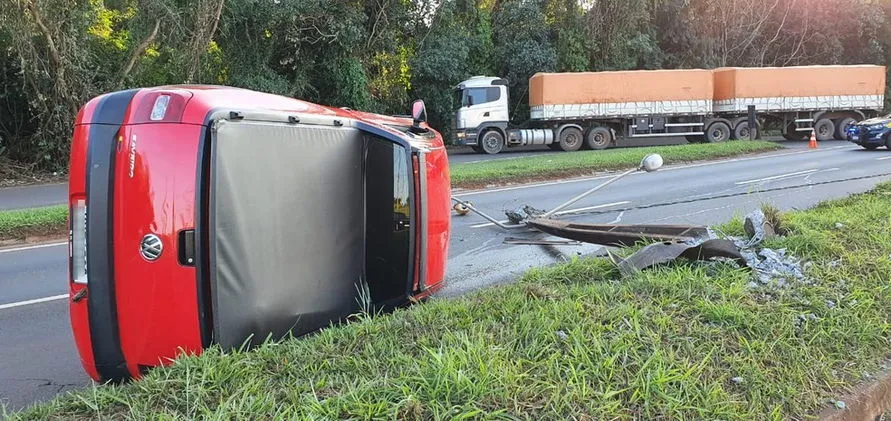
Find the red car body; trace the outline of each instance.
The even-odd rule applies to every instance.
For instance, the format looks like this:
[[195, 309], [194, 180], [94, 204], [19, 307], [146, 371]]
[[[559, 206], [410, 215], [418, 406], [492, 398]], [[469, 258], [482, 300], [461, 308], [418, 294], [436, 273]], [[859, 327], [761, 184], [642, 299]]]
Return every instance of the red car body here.
[[[291, 123], [314, 118], [360, 127], [361, 132], [404, 145], [410, 151], [411, 179], [411, 228], [410, 279], [397, 305], [424, 298], [443, 287], [450, 229], [450, 187], [447, 157], [440, 134], [423, 123], [412, 129], [413, 120], [322, 106], [290, 98], [236, 88], [212, 86], [171, 86], [114, 92], [96, 97], [82, 107], [74, 127], [70, 158], [69, 202], [71, 207], [69, 249], [70, 322], [84, 369], [96, 382], [117, 381], [140, 377], [148, 368], [169, 363], [181, 354], [198, 354], [215, 342], [214, 316], [218, 311], [208, 290], [208, 236], [213, 235], [206, 223], [210, 193], [207, 182], [214, 114], [237, 118], [246, 111], [287, 115]], [[151, 255], [157, 239], [159, 256]], [[290, 223], [299, 224], [301, 216], [296, 214]]]

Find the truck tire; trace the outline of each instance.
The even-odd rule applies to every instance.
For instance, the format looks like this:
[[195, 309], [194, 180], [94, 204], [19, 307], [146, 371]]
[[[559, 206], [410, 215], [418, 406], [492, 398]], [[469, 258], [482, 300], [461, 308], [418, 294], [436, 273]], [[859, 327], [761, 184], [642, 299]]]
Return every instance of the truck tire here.
[[842, 118], [835, 121], [836, 126], [835, 135], [836, 140], [847, 140], [847, 136], [846, 129], [849, 125], [856, 123], [857, 120], [851, 117]]
[[807, 139], [809, 135], [804, 132], [796, 131], [796, 126], [794, 122], [789, 122], [784, 131], [783, 136], [786, 140], [793, 141], [802, 141]]
[[727, 141], [730, 137], [731, 133], [730, 128], [726, 123], [720, 121], [716, 121], [709, 125], [706, 131], [705, 138], [707, 142], [711, 143], [722, 142]]
[[502, 135], [497, 131], [493, 130], [489, 130], [484, 133], [480, 139], [480, 145], [484, 153], [489, 154], [496, 154], [500, 152], [503, 148], [504, 144], [504, 140]]
[[586, 146], [594, 150], [600, 150], [608, 148], [613, 142], [611, 131], [607, 127], [598, 126], [590, 129], [586, 137], [585, 142]]
[[836, 133], [836, 129], [835, 125], [831, 119], [825, 118], [820, 118], [814, 125], [814, 129], [816, 136], [816, 141], [828, 141], [833, 139]]
[[583, 138], [582, 131], [574, 127], [567, 127], [560, 132], [559, 137], [559, 143], [560, 147], [563, 151], [570, 152], [576, 151], [580, 149], [583, 143]]
[[[733, 138], [739, 140], [749, 140], [749, 132], [748, 121], [743, 121], [738, 123], [734, 129], [734, 133]], [[757, 125], [753, 130], [755, 139], [758, 139], [760, 134]]]

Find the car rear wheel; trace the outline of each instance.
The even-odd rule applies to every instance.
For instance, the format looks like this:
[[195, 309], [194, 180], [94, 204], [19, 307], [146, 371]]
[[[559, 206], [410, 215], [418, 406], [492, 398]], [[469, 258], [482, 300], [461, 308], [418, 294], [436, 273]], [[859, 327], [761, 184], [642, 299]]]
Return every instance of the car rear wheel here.
[[722, 142], [727, 141], [730, 137], [730, 127], [724, 122], [719, 121], [711, 124], [708, 128], [706, 132], [706, 141], [710, 143]]
[[502, 135], [498, 132], [494, 130], [489, 130], [483, 134], [480, 142], [484, 153], [489, 154], [496, 154], [500, 152], [503, 148], [504, 144], [504, 140]]
[[582, 131], [574, 127], [567, 127], [560, 132], [559, 139], [559, 144], [562, 150], [569, 152], [576, 151], [580, 149], [583, 143]]
[[843, 118], [836, 121], [836, 125], [835, 138], [839, 140], [847, 140], [847, 135], [846, 130], [849, 125], [856, 123], [856, 119], [850, 117], [846, 118]]
[[887, 134], [885, 137], [885, 142], [884, 142], [887, 149], [891, 150], [891, 134]]
[[828, 141], [833, 139], [835, 135], [836, 129], [835, 125], [831, 119], [825, 118], [820, 118], [814, 126], [814, 130], [816, 135], [816, 141]]

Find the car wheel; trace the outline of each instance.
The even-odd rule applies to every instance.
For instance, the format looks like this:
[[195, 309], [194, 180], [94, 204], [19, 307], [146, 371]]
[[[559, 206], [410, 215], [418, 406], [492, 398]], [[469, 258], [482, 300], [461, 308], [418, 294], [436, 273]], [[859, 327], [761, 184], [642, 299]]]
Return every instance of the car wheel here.
[[483, 134], [480, 142], [484, 153], [489, 154], [498, 154], [503, 148], [504, 144], [504, 140], [502, 135], [498, 132], [494, 130], [489, 130]]
[[[734, 129], [734, 138], [740, 140], [748, 140], [750, 132], [748, 125], [748, 121], [743, 121], [738, 124]], [[754, 138], [757, 139], [759, 135], [757, 125], [753, 130]]]
[[570, 152], [579, 150], [583, 143], [582, 131], [574, 127], [567, 127], [560, 132], [559, 139], [559, 143], [560, 147], [563, 151]]
[[891, 150], [891, 133], [890, 133], [885, 136], [885, 142], [884, 142], [887, 149]]
[[820, 118], [814, 126], [814, 131], [816, 135], [816, 141], [828, 141], [833, 139], [835, 135], [836, 129], [835, 125], [831, 119], [825, 118]]
[[612, 143], [612, 134], [608, 128], [600, 126], [602, 127], [595, 127], [590, 130], [586, 138], [586, 144], [590, 149], [597, 150], [607, 149]]
[[730, 130], [729, 125], [723, 122], [719, 121], [715, 122], [708, 126], [706, 133], [706, 141], [710, 143], [722, 142], [727, 141], [730, 137]]
[[846, 130], [849, 125], [856, 123], [856, 119], [850, 117], [846, 118], [839, 119], [836, 123], [835, 139], [839, 140], [847, 140], [847, 135]]

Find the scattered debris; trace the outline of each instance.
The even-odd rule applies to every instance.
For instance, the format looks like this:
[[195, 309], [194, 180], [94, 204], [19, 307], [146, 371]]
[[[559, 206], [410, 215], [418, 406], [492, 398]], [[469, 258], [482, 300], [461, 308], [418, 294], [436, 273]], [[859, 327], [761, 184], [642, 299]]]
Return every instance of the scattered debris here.
[[744, 383], [744, 381], [743, 377], [740, 377], [739, 376], [731, 378], [731, 381], [736, 384], [740, 384]]
[[754, 245], [759, 244], [764, 240], [776, 235], [776, 230], [772, 223], [769, 222], [762, 210], [757, 210], [752, 212], [745, 217], [744, 230], [751, 240], [749, 244]]
[[569, 337], [567, 333], [562, 330], [558, 330], [556, 333], [557, 337], [561, 340], [564, 341], [568, 340]]
[[844, 401], [837, 400], [834, 402], [834, 406], [838, 409], [845, 409], [846, 407], [846, 405]]
[[527, 225], [540, 231], [556, 236], [593, 244], [608, 246], [624, 247], [633, 246], [640, 242], [690, 242], [701, 241], [714, 238], [714, 234], [706, 227], [682, 225], [622, 225], [600, 224], [583, 224], [547, 219], [531, 219], [526, 221]]
[[841, 229], [845, 228], [845, 225], [839, 222], [835, 223], [835, 228], [837, 229]]
[[706, 260], [716, 257], [722, 257], [734, 259], [744, 262], [743, 257], [733, 241], [724, 239], [710, 239], [702, 242], [695, 241], [691, 242], [664, 242], [651, 244], [633, 254], [626, 259], [616, 258], [618, 261], [617, 265], [621, 273], [625, 276], [631, 276], [639, 271], [652, 266], [672, 261], [680, 257], [684, 257], [694, 260]]
[[536, 239], [532, 239], [511, 237], [507, 237], [502, 241], [506, 244], [521, 245], [581, 245], [582, 243], [578, 241], [570, 240], [556, 240]]

